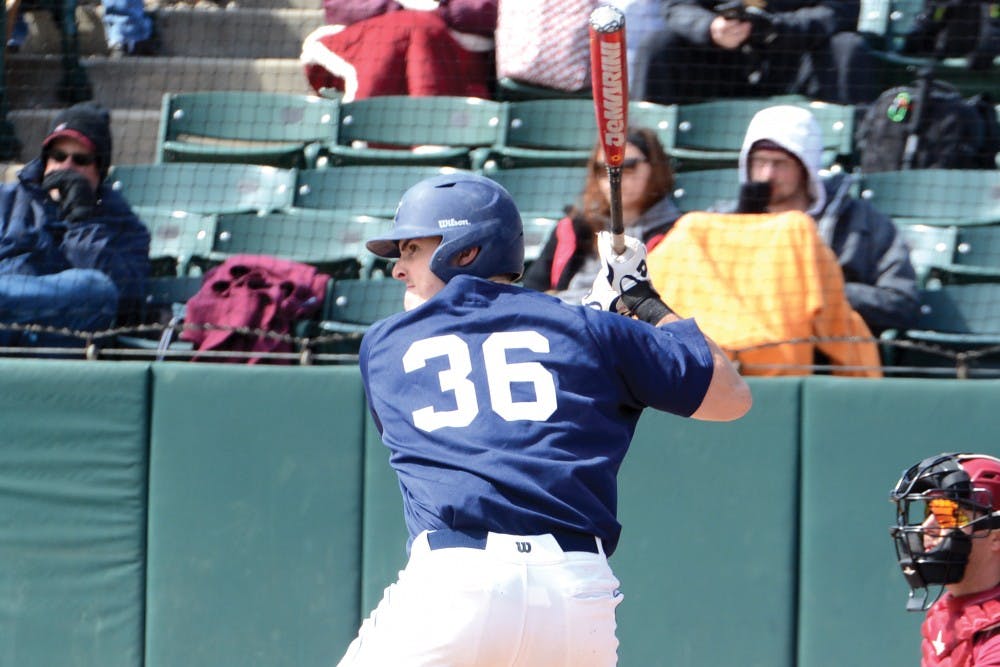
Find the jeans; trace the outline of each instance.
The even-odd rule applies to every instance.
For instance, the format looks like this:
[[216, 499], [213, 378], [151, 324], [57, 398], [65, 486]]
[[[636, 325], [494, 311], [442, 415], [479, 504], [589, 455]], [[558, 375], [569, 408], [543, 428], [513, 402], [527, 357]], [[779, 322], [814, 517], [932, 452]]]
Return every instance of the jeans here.
[[[143, 0], [102, 0], [104, 11], [103, 21], [108, 47], [118, 45], [129, 46], [151, 38], [153, 27], [152, 20], [144, 11]], [[18, 14], [8, 45], [18, 47], [23, 45], [28, 36], [28, 25], [21, 10]]]
[[131, 46], [138, 42], [149, 39], [152, 35], [152, 20], [144, 11], [143, 0], [102, 0], [104, 11], [104, 17], [103, 22], [108, 46], [123, 45]]
[[[41, 276], [19, 275], [0, 275], [0, 323], [33, 324], [87, 331], [96, 331], [109, 328], [114, 324], [118, 301], [118, 291], [113, 282], [101, 272], [91, 269], [71, 269], [55, 274]], [[36, 346], [45, 345], [68, 346], [82, 346], [82, 339], [56, 334], [0, 330], [0, 346]]]

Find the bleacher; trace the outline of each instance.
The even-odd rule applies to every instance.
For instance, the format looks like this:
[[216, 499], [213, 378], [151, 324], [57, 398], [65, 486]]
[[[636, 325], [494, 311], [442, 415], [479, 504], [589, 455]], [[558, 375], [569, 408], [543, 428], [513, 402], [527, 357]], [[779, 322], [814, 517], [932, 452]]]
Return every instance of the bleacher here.
[[[152, 271], [143, 322], [87, 338], [84, 350], [0, 350], [1, 362], [0, 366], [0, 665], [112, 665], [124, 667], [305, 667], [334, 664], [406, 559], [399, 489], [367, 407], [355, 353], [370, 324], [402, 309], [402, 287], [363, 242], [388, 228], [402, 191], [427, 175], [459, 170], [482, 173], [507, 187], [524, 217], [527, 261], [535, 259], [567, 207], [577, 201], [596, 133], [590, 91], [557, 91], [510, 79], [496, 81], [494, 98], [388, 97], [349, 102], [310, 90], [298, 59], [302, 39], [324, 20], [319, 0], [156, 1], [159, 55], [112, 59], [105, 51], [98, 0], [40, 0], [71, 9], [76, 19], [57, 26], [47, 12], [29, 8], [30, 41], [0, 67], [0, 153], [7, 179], [32, 158], [59, 108], [92, 96], [112, 108], [115, 154], [109, 180], [150, 228]], [[884, 332], [878, 344], [888, 379], [800, 378], [750, 379], [755, 407], [746, 418], [724, 426], [647, 411], [619, 477], [622, 544], [612, 561], [625, 597], [619, 616], [620, 660], [625, 667], [745, 664], [764, 667], [905, 666], [919, 661], [919, 615], [904, 612], [906, 591], [886, 529], [893, 518], [887, 495], [902, 466], [946, 448], [995, 452], [1000, 345], [1000, 170], [917, 170], [867, 174], [858, 172], [854, 130], [864, 109], [794, 96], [672, 105], [631, 102], [630, 121], [655, 129], [676, 167], [673, 198], [683, 212], [711, 209], [736, 197], [738, 151], [752, 113], [776, 102], [806, 105], [824, 126], [824, 169], [854, 176], [853, 192], [891, 216], [908, 244], [921, 289], [921, 318], [912, 329]], [[310, 368], [189, 363], [196, 350], [178, 336], [185, 328], [185, 306], [213, 267], [245, 253], [314, 265], [329, 277], [317, 315], [297, 322], [288, 354], [226, 353]], [[859, 25], [877, 47], [882, 87], [911, 80], [926, 62], [898, 53], [898, 36], [916, 11], [914, 0], [865, 0]], [[1000, 89], [1000, 61], [983, 73], [949, 60], [938, 72], [966, 92]]]
[[[323, 10], [308, 0], [244, 0], [231, 4], [162, 2], [155, 9], [161, 51], [153, 57], [110, 58], [105, 50], [97, 0], [64, 0], [77, 20], [57, 26], [48, 12], [29, 7], [30, 37], [24, 50], [6, 56], [0, 123], [0, 149], [6, 148], [8, 179], [20, 164], [32, 158], [56, 111], [74, 100], [94, 97], [112, 109], [115, 150], [110, 182], [125, 195], [151, 230], [154, 268], [143, 332], [126, 332], [112, 341], [157, 340], [165, 320], [173, 322], [207, 270], [234, 255], [247, 252], [316, 264], [336, 281], [349, 280], [352, 299], [368, 299], [356, 290], [387, 278], [388, 267], [365, 251], [362, 240], [388, 225], [400, 195], [414, 181], [442, 170], [472, 170], [507, 186], [524, 213], [528, 262], [536, 257], [558, 220], [577, 199], [596, 130], [589, 91], [561, 92], [507, 79], [495, 82], [495, 98], [385, 96], [343, 102], [335, 91], [312, 92], [296, 58], [304, 36], [323, 22]], [[926, 297], [921, 322], [914, 331], [889, 331], [882, 338], [883, 361], [903, 374], [991, 374], [992, 346], [1000, 337], [992, 318], [942, 317], [943, 302], [963, 313], [966, 290], [951, 287], [975, 282], [977, 305], [1000, 310], [1000, 252], [992, 239], [1000, 230], [1000, 171], [921, 171], [856, 175], [855, 192], [892, 216], [907, 242]], [[833, 173], [857, 171], [856, 125], [865, 108], [785, 95], [771, 98], [663, 105], [631, 101], [630, 122], [655, 128], [677, 172], [674, 197], [682, 211], [707, 209], [734, 197], [736, 161], [746, 125], [756, 111], [775, 102], [802, 105], [811, 109], [824, 130], [824, 167]], [[878, 51], [883, 85], [911, 79], [925, 62], [899, 54], [900, 38], [918, 8], [913, 2], [864, 2], [859, 28]], [[299, 326], [302, 349], [331, 349], [328, 337], [312, 342], [308, 332], [331, 334], [338, 350], [354, 350], [365, 321], [338, 325], [338, 299], [328, 299], [320, 316]], [[960, 62], [941, 63], [938, 74], [970, 89], [992, 86], [1000, 77], [964, 77]], [[399, 307], [387, 305], [370, 312], [373, 318]], [[348, 332], [348, 345], [333, 332]]]

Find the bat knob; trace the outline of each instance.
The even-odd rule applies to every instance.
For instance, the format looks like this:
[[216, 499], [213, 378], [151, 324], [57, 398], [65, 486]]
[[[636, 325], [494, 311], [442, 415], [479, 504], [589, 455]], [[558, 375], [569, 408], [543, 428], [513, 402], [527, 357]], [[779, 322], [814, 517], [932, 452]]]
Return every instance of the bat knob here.
[[625, 25], [625, 17], [623, 12], [614, 6], [608, 5], [600, 5], [592, 11], [589, 21], [592, 28], [596, 31], [602, 33], [611, 33], [623, 29]]

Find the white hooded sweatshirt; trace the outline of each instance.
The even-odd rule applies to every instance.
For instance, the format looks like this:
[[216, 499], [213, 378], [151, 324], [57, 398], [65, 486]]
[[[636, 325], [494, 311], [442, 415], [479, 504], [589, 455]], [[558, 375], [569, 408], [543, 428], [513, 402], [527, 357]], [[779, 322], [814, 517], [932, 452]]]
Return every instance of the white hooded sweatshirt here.
[[820, 180], [819, 173], [822, 162], [823, 143], [822, 130], [810, 111], [803, 107], [788, 105], [780, 105], [762, 109], [752, 119], [748, 127], [739, 156], [739, 178], [741, 185], [749, 181], [748, 164], [748, 156], [753, 145], [759, 141], [767, 140], [776, 144], [797, 158], [805, 167], [809, 180], [808, 189], [812, 204], [806, 212], [816, 219], [826, 206], [826, 192]]

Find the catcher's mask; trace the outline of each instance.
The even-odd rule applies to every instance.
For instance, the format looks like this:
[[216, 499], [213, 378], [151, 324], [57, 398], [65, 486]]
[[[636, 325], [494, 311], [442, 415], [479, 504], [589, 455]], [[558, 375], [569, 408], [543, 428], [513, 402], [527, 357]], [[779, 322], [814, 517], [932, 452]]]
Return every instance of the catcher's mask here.
[[890, 495], [890, 500], [896, 504], [896, 524], [889, 529], [895, 543], [898, 561], [910, 590], [907, 607], [911, 611], [924, 611], [940, 596], [940, 590], [931, 598], [928, 593], [928, 586], [958, 583], [963, 577], [976, 533], [1000, 527], [1000, 459], [980, 454], [943, 453], [923, 460], [905, 471]]

